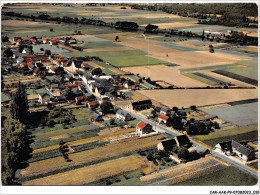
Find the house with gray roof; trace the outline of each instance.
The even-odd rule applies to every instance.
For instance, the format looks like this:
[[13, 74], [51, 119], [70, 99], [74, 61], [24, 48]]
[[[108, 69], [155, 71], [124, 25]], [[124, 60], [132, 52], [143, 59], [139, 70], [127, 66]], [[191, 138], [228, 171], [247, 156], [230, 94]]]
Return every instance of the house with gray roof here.
[[133, 119], [133, 117], [127, 112], [123, 110], [119, 109], [116, 113], [116, 118], [122, 121], [129, 121]]
[[223, 154], [227, 156], [231, 156], [235, 157], [239, 159], [243, 162], [246, 163], [247, 161], [254, 160], [255, 158], [255, 152], [252, 150], [251, 150], [243, 145], [233, 140], [229, 141], [227, 141], [218, 143], [213, 150], [219, 153]]

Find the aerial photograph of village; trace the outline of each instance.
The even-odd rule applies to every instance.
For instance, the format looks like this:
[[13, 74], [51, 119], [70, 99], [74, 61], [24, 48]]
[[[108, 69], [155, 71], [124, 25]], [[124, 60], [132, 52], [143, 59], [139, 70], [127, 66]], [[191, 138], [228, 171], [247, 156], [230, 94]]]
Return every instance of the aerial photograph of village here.
[[170, 186], [258, 186], [258, 5], [254, 3], [88, 3], [36, 3], [3, 3], [1, 9], [1, 181], [3, 186]]

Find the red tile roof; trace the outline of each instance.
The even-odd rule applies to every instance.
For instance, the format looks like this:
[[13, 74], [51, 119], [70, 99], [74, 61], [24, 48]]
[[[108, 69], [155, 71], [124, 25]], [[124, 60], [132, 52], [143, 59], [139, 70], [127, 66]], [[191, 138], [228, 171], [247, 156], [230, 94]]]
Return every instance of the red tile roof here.
[[84, 83], [81, 81], [74, 81], [74, 84], [77, 85], [82, 85]]
[[143, 121], [142, 121], [138, 123], [137, 126], [139, 129], [142, 129], [146, 127], [147, 123]]
[[162, 114], [161, 114], [157, 117], [159, 118], [166, 121], [170, 118], [169, 117]]
[[94, 106], [99, 105], [99, 101], [94, 101], [87, 103], [91, 106]]
[[76, 101], [83, 101], [87, 99], [87, 97], [85, 96], [78, 96], [80, 97], [76, 97]]

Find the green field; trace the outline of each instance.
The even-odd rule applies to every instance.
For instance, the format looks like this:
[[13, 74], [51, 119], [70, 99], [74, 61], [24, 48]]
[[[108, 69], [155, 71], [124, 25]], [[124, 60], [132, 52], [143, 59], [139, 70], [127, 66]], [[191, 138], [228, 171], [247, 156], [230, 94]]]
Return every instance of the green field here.
[[122, 45], [113, 43], [114, 42], [107, 41], [103, 41], [105, 42], [89, 42], [82, 45], [80, 46], [84, 49], [93, 49], [100, 48], [115, 47], [123, 47]]
[[130, 50], [128, 51], [116, 51], [108, 52], [110, 51], [104, 52], [97, 52], [89, 53], [86, 55], [93, 56], [99, 56], [99, 57], [115, 66], [120, 67], [134, 66], [147, 65], [160, 64], [164, 64], [168, 62], [163, 61], [153, 58], [146, 56], [146, 52], [139, 50]]
[[253, 140], [257, 139], [258, 135], [258, 127], [257, 125], [253, 125], [255, 126], [242, 127], [224, 130], [219, 130], [215, 132], [213, 132], [207, 135], [200, 135], [194, 136], [194, 139], [204, 142], [204, 143], [213, 147], [218, 143], [224, 141], [234, 140], [238, 142]]
[[44, 88], [40, 88], [42, 89], [27, 89], [26, 92], [28, 95], [33, 94], [40, 94], [46, 92]]
[[112, 51], [96, 52], [92, 52], [88, 54], [91, 56], [98, 56], [102, 58], [114, 57], [131, 56], [135, 56], [144, 55], [148, 54], [144, 51], [140, 50], [128, 50], [126, 51]]
[[5, 93], [1, 92], [1, 102], [9, 101], [10, 100], [9, 95], [8, 97]]
[[233, 167], [227, 167], [227, 168], [211, 173], [207, 175], [192, 179], [181, 182], [173, 185], [176, 186], [249, 186], [257, 184], [257, 179]]

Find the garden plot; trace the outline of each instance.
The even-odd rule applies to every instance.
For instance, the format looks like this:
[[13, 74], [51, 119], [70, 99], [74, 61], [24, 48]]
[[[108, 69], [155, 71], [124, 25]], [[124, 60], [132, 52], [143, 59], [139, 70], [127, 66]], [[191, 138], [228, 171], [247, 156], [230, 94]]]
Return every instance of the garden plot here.
[[221, 119], [225, 120], [234, 124], [238, 126], [246, 126], [256, 124], [258, 123], [258, 103], [248, 103], [250, 104], [245, 104], [234, 106], [225, 107], [212, 109], [208, 109], [203, 112], [205, 112], [213, 116], [217, 116]]
[[130, 157], [125, 157], [113, 160], [111, 160], [101, 163], [65, 172], [34, 180], [25, 183], [22, 185], [85, 185], [92, 182], [98, 181], [102, 179], [110, 177], [121, 174], [126, 172], [133, 171], [140, 168], [149, 166], [149, 163], [144, 160], [139, 156], [128, 156]]
[[[44, 53], [44, 51], [49, 50], [51, 51], [51, 54], [57, 54], [69, 52], [68, 50], [61, 48], [55, 45], [44, 44], [41, 44], [37, 45], [32, 45], [34, 53]], [[43, 51], [41, 50], [42, 48], [43, 50]]]
[[139, 92], [147, 97], [150, 97], [151, 99], [161, 103], [169, 107], [177, 106], [178, 108], [184, 107], [186, 108], [192, 105], [201, 106], [217, 104], [225, 103], [229, 102], [249, 99], [258, 98], [257, 89], [195, 89], [197, 90], [191, 89], [176, 89], [174, 90], [140, 90]]
[[141, 177], [140, 180], [144, 182], [152, 182], [153, 185], [160, 185], [166, 182], [171, 182], [172, 184], [181, 182], [189, 179], [198, 177], [204, 175], [206, 175], [214, 171], [220, 170], [228, 166], [229, 165], [225, 163], [225, 164], [215, 158], [211, 156], [207, 155], [205, 158], [201, 158], [201, 159], [190, 162], [162, 170], [161, 171], [152, 173], [152, 174]]
[[35, 176], [41, 174], [45, 174], [56, 171], [61, 171], [64, 169], [70, 168], [95, 161], [99, 161], [105, 159], [117, 156], [125, 153], [144, 148], [157, 145], [164, 136], [162, 135], [157, 135], [149, 137], [141, 138], [137, 138], [139, 139], [133, 138], [125, 141], [114, 143], [109, 144], [105, 146], [96, 148], [91, 150], [75, 153], [69, 155], [69, 159], [71, 159], [71, 162], [66, 162], [63, 157], [58, 157], [40, 161], [32, 163], [26, 168], [21, 171], [21, 175], [23, 178], [28, 177]]

